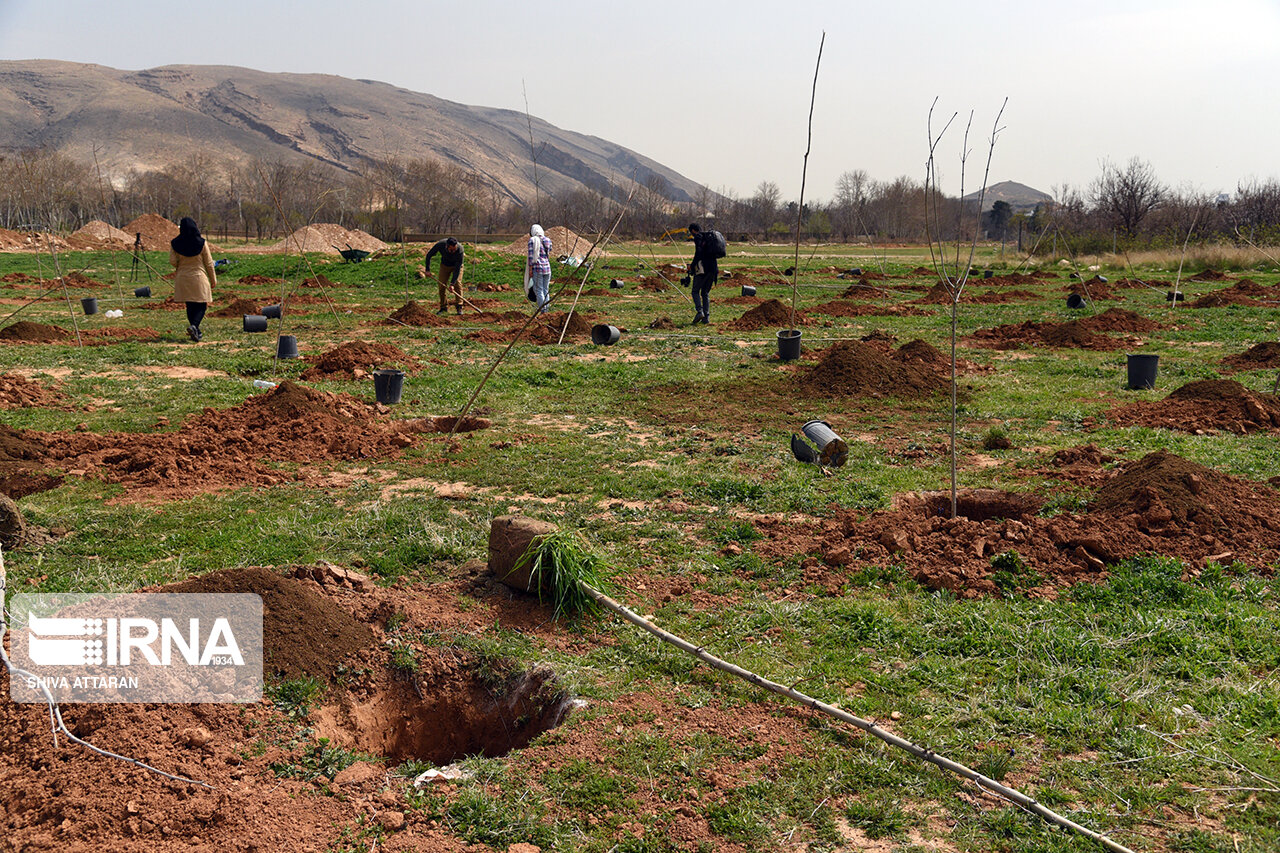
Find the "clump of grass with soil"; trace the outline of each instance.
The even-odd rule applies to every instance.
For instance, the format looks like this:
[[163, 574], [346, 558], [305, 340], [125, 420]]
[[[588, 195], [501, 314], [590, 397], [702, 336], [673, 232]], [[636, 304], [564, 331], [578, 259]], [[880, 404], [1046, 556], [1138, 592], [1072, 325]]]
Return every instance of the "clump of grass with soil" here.
[[537, 589], [540, 601], [548, 598], [554, 606], [553, 617], [587, 615], [597, 612], [600, 604], [587, 592], [587, 588], [603, 592], [605, 581], [603, 574], [604, 566], [602, 559], [588, 549], [580, 534], [572, 530], [562, 529], [540, 537], [516, 564], [513, 571], [518, 572], [528, 569], [530, 573], [530, 589]]

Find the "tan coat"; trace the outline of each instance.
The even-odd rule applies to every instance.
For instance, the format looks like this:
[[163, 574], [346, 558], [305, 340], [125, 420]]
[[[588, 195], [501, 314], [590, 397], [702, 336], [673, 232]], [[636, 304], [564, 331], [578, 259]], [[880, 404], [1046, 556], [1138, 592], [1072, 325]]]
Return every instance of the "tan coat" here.
[[200, 254], [193, 257], [183, 256], [171, 249], [170, 260], [176, 271], [173, 296], [174, 302], [212, 302], [212, 290], [217, 284], [216, 274], [209, 245], [207, 240]]

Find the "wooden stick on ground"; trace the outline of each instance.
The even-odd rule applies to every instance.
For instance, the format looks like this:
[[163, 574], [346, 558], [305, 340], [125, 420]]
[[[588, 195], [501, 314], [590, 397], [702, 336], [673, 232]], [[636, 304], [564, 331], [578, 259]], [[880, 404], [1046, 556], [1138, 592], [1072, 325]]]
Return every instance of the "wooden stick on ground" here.
[[918, 758], [970, 780], [983, 789], [1013, 803], [1055, 825], [1072, 830], [1097, 842], [1115, 853], [1134, 853], [1130, 849], [1098, 833], [1057, 814], [1026, 795], [980, 774], [964, 765], [955, 762], [889, 732], [870, 721], [859, 718], [839, 708], [822, 702], [787, 686], [771, 681], [712, 655], [704, 650], [658, 627], [603, 593], [585, 584], [579, 584], [584, 593], [598, 604], [663, 641], [692, 655], [712, 667], [836, 719], [854, 726]]

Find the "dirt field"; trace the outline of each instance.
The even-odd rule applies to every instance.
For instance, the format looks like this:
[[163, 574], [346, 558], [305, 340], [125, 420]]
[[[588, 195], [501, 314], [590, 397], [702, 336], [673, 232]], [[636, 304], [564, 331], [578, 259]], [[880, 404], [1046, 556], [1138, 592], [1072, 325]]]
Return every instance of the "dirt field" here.
[[[1269, 385], [1278, 364], [1268, 286], [1239, 274], [1196, 276], [1186, 305], [1169, 306], [1153, 287], [1004, 268], [965, 295], [952, 362], [948, 297], [932, 271], [905, 261], [854, 276], [848, 263], [812, 262], [796, 295], [768, 257], [735, 263], [712, 291], [712, 326], [692, 326], [682, 266], [642, 264], [616, 251], [590, 280], [557, 265], [552, 312], [533, 316], [519, 285], [520, 259], [503, 249], [469, 252], [464, 312], [435, 313], [435, 283], [414, 278], [422, 257], [383, 245], [363, 264], [240, 253], [221, 276], [198, 344], [163, 278], [138, 299], [101, 257], [85, 256], [66, 292], [31, 261], [0, 260], [0, 296], [24, 303], [0, 329], [0, 486], [24, 532], [7, 556], [12, 588], [255, 593], [263, 598], [267, 696], [246, 705], [66, 705], [62, 714], [74, 734], [187, 779], [179, 782], [51, 739], [46, 708], [0, 701], [0, 831], [5, 849], [292, 850], [927, 850], [1038, 849], [1040, 826], [1003, 801], [910, 764], [858, 732], [717, 674], [610, 617], [557, 618], [550, 603], [502, 584], [485, 563], [484, 540], [496, 515], [526, 515], [582, 531], [611, 562], [613, 591], [630, 606], [719, 653], [977, 763], [1006, 748], [1019, 756], [1005, 781], [1040, 793], [1146, 850], [1225, 849], [1248, 807], [1271, 815], [1273, 792], [1205, 795], [1180, 775], [1160, 801], [1117, 815], [1109, 790], [1154, 790], [1173, 778], [1160, 744], [1133, 744], [1135, 721], [1213, 743], [1273, 738], [1273, 721], [1209, 704], [1261, 700], [1274, 676], [1270, 616], [1220, 616], [1199, 638], [1170, 628], [1155, 605], [1105, 612], [1135, 625], [1121, 637], [1099, 627], [1079, 653], [1031, 687], [1015, 685], [987, 633], [1031, 635], [1144, 558], [1178, 560], [1170, 586], [1208, 596], [1199, 579], [1266, 611], [1280, 553], [1280, 401]], [[801, 464], [787, 442], [813, 420], [826, 421], [851, 448], [844, 468]], [[1127, 389], [1124, 352], [1160, 352], [1156, 390]], [[375, 401], [373, 373], [391, 366], [405, 372], [403, 400], [391, 406]], [[1154, 638], [1150, 657], [1084, 673], [1085, 662]], [[958, 426], [956, 513], [948, 486], [953, 368]], [[266, 335], [244, 332], [240, 317], [282, 303]], [[156, 251], [171, 224], [153, 217], [130, 223]], [[802, 329], [802, 356], [782, 361], [775, 331]], [[1074, 720], [1115, 713], [1119, 734], [1071, 729]], [[1069, 610], [1062, 636], [1091, 631], [1096, 611]], [[1200, 644], [1221, 674], [1177, 669]], [[93, 294], [123, 318], [79, 314], [79, 296]], [[945, 675], [924, 642], [955, 640]], [[617, 345], [591, 344], [596, 323], [620, 329]], [[280, 357], [277, 335], [295, 335], [301, 358]], [[1222, 769], [1216, 789], [1253, 787]], [[290, 239], [355, 239], [315, 229]], [[1148, 682], [1113, 686], [1126, 666]], [[1064, 307], [1064, 292], [1088, 297], [1086, 309]], [[1254, 750], [1265, 774], [1275, 744]], [[80, 239], [120, 240], [97, 226]], [[1065, 682], [1075, 698], [1044, 698]]]

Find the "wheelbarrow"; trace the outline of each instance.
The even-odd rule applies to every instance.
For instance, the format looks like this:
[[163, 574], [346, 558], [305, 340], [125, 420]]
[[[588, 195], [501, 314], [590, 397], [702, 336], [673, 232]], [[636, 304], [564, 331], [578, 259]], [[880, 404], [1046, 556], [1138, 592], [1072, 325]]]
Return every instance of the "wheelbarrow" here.
[[371, 252], [353, 249], [348, 243], [346, 250], [339, 249], [335, 245], [333, 248], [337, 249], [345, 262], [352, 263], [357, 263], [361, 262], [370, 256]]

